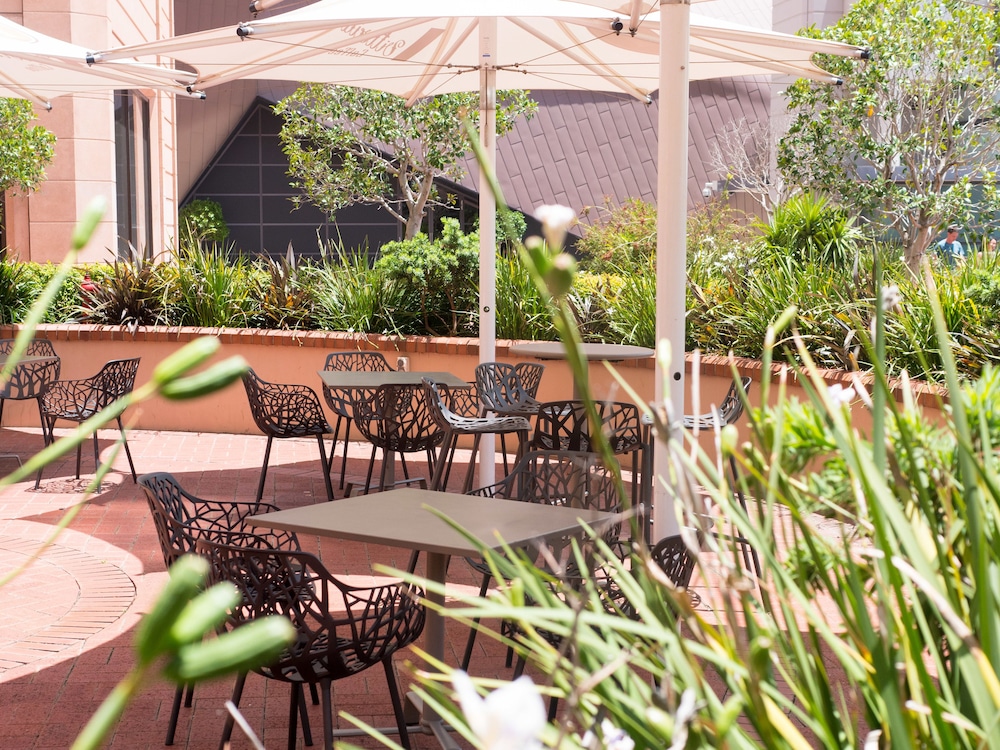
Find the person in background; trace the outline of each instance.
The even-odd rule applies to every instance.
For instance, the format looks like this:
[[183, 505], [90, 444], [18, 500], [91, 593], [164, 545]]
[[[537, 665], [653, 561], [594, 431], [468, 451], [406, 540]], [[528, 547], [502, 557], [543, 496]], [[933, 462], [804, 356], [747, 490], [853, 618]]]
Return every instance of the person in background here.
[[967, 257], [967, 251], [958, 239], [958, 235], [961, 230], [961, 226], [953, 223], [947, 227], [946, 237], [937, 243], [937, 255], [949, 268], [953, 268], [957, 265], [964, 262]]

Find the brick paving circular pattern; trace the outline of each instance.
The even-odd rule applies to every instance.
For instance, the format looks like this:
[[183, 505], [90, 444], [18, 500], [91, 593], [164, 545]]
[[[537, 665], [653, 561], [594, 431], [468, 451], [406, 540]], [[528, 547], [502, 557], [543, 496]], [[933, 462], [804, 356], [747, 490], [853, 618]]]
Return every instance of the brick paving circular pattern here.
[[[85, 552], [55, 543], [46, 550], [17, 577], [0, 588], [0, 673], [42, 659], [79, 644], [118, 620], [135, 599], [135, 584], [124, 571]], [[14, 536], [0, 536], [0, 570], [5, 575], [29, 561], [42, 544], [36, 539], [26, 539]]]

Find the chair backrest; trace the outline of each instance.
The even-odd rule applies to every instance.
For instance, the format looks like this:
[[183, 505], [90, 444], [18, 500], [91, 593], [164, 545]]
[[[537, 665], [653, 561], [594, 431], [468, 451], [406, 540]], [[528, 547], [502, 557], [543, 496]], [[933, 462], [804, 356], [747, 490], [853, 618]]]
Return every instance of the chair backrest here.
[[334, 578], [316, 556], [302, 551], [279, 550], [248, 544], [246, 536], [235, 535], [228, 540], [223, 536], [198, 540], [196, 549], [210, 560], [212, 582], [227, 581], [235, 585], [241, 594], [241, 600], [230, 612], [228, 625], [234, 628], [263, 616], [278, 615], [290, 619], [298, 634], [294, 645], [282, 653], [276, 662], [256, 670], [269, 678], [285, 681], [316, 683], [324, 679], [347, 677], [380, 662], [395, 651], [415, 641], [424, 625], [424, 609], [402, 594], [399, 585], [388, 585], [369, 588], [351, 587]]
[[108, 361], [92, 379], [91, 384], [95, 394], [97, 408], [103, 408], [133, 390], [139, 364], [141, 358], [132, 358], [130, 359], [120, 359]]
[[[543, 402], [539, 407], [531, 446], [537, 449], [581, 451], [592, 452], [594, 448], [590, 424], [582, 401], [576, 400]], [[601, 420], [601, 428], [615, 453], [622, 454], [638, 450], [642, 448], [642, 430], [639, 408], [630, 402], [596, 402], [595, 407]]]
[[271, 383], [260, 378], [252, 369], [248, 369], [242, 379], [247, 395], [252, 416], [257, 427], [266, 435], [278, 438], [298, 437], [332, 432], [315, 391], [304, 385]]
[[392, 367], [388, 363], [383, 354], [379, 352], [369, 352], [356, 351], [352, 352], [338, 352], [329, 354], [326, 358], [324, 370], [329, 371], [350, 371], [381, 372], [392, 371]]
[[[56, 357], [57, 355], [51, 342], [47, 339], [36, 339], [30, 341], [25, 351], [25, 356], [33, 356]], [[12, 338], [0, 339], [0, 354], [10, 354], [13, 350], [16, 339]]]
[[[357, 352], [338, 352], [329, 354], [326, 358], [323, 370], [334, 371], [388, 372], [393, 370], [381, 352]], [[324, 399], [332, 411], [336, 414], [349, 419], [353, 418], [351, 403], [351, 389], [331, 388], [324, 385], [323, 390]], [[366, 395], [363, 390], [361, 396]]]
[[[37, 398], [43, 395], [53, 383], [59, 379], [61, 363], [58, 358], [44, 360], [28, 361], [21, 361], [14, 367], [8, 380], [0, 386], [0, 399], [20, 400]], [[51, 356], [45, 354], [27, 356]]]
[[498, 497], [519, 501], [613, 512], [621, 512], [622, 501], [616, 490], [613, 472], [604, 467], [597, 455], [587, 452], [555, 450], [533, 450], [525, 454], [518, 462], [507, 477], [493, 485], [475, 490], [468, 494], [489, 497]]
[[478, 365], [475, 371], [475, 378], [483, 406], [486, 410], [503, 414], [519, 407], [528, 408], [533, 412], [538, 403], [525, 386], [517, 369], [514, 365], [498, 362], [489, 362]]
[[[718, 410], [720, 415], [720, 421], [722, 425], [734, 424], [743, 413], [743, 402], [738, 391], [735, 379], [730, 386], [724, 399]], [[744, 376], [740, 380], [743, 391], [748, 395], [753, 380], [748, 376]]]
[[431, 399], [422, 385], [384, 385], [364, 393], [352, 391], [352, 408], [356, 425], [367, 440], [377, 447], [402, 453], [430, 450], [443, 442], [445, 431], [439, 423], [431, 404]]
[[262, 532], [247, 524], [246, 519], [249, 515], [277, 511], [279, 507], [265, 503], [215, 501], [199, 498], [185, 491], [171, 473], [157, 472], [142, 475], [137, 480], [147, 499], [165, 563], [168, 568], [183, 554], [195, 552], [197, 538], [220, 533], [254, 533], [264, 540], [269, 546], [293, 549], [299, 549], [299, 542], [294, 532]]
[[680, 589], [685, 590], [689, 585], [695, 566], [695, 558], [681, 534], [662, 538], [651, 550], [651, 558], [664, 572], [670, 581]]
[[545, 369], [545, 365], [540, 363], [524, 362], [519, 362], [514, 364], [514, 369], [518, 376], [521, 380], [521, 384], [525, 391], [532, 397], [537, 397], [538, 390], [540, 386], [541, 379]]
[[422, 387], [424, 391], [430, 415], [439, 429], [445, 432], [451, 431], [457, 421], [456, 416], [449, 407], [447, 403], [450, 395], [448, 386], [444, 384], [439, 384], [427, 378], [422, 378]]

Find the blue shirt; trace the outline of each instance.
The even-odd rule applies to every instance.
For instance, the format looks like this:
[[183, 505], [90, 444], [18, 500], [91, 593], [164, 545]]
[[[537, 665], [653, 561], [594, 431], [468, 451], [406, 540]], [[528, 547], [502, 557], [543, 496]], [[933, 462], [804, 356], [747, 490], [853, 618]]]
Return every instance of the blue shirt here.
[[937, 243], [937, 252], [939, 257], [942, 258], [949, 267], [955, 267], [957, 259], [967, 259], [967, 253], [963, 245], [957, 240], [949, 243], [946, 238]]

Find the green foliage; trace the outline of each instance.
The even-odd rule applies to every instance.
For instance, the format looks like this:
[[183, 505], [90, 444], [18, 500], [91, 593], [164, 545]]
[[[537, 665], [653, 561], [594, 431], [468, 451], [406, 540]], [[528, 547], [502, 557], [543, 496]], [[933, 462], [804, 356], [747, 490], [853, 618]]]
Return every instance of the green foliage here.
[[96, 289], [89, 296], [89, 300], [81, 302], [77, 316], [93, 323], [109, 325], [123, 325], [134, 331], [138, 326], [149, 326], [163, 324], [165, 320], [164, 291], [165, 282], [161, 267], [131, 246], [129, 256], [125, 258], [117, 258], [109, 266], [90, 268]]
[[224, 217], [222, 207], [218, 202], [210, 199], [194, 199], [180, 208], [179, 215], [181, 235], [189, 240], [220, 244], [224, 243], [229, 234], [229, 229]]
[[833, 205], [826, 197], [805, 193], [789, 199], [775, 208], [769, 223], [759, 225], [765, 246], [778, 253], [789, 253], [797, 260], [804, 262], [819, 262], [845, 266], [854, 261], [862, 234], [844, 209]]
[[314, 298], [309, 283], [309, 274], [296, 259], [290, 244], [286, 256], [277, 261], [271, 258], [263, 258], [261, 262], [267, 274], [261, 301], [261, 312], [263, 316], [263, 327], [274, 329], [307, 329], [312, 327]]
[[[461, 176], [460, 163], [471, 147], [460, 121], [463, 113], [475, 123], [478, 117], [478, 93], [457, 93], [422, 99], [407, 107], [404, 98], [376, 90], [306, 83], [274, 107], [284, 120], [280, 135], [284, 152], [288, 159], [291, 184], [304, 192], [304, 198], [332, 217], [339, 209], [358, 202], [378, 205], [406, 226], [404, 238], [414, 238], [422, 225], [427, 206], [439, 203], [433, 180], [441, 176], [454, 180]], [[536, 106], [523, 91], [497, 92], [497, 136], [506, 134], [519, 116], [532, 117]]]
[[[83, 277], [82, 270], [73, 268], [68, 273], [66, 283], [60, 285], [51, 303], [45, 310], [42, 322], [49, 323], [73, 322], [79, 320], [80, 296], [79, 292]], [[42, 293], [59, 271], [59, 266], [47, 262], [43, 264], [28, 263], [22, 264], [23, 270], [21, 276], [23, 283], [22, 288], [26, 295], [26, 307], [31, 305]]]
[[414, 239], [388, 243], [382, 246], [376, 268], [407, 285], [419, 296], [424, 324], [427, 331], [434, 331], [438, 326], [437, 320], [444, 318], [447, 328], [447, 335], [458, 335], [463, 319], [470, 320], [476, 307], [475, 297], [479, 263], [479, 233], [466, 235], [462, 232], [458, 220], [445, 217], [440, 237], [432, 242], [420, 232]]
[[168, 302], [168, 314], [174, 324], [207, 327], [249, 327], [253, 318], [258, 312], [261, 293], [249, 263], [243, 255], [232, 255], [219, 245], [203, 246], [197, 243], [185, 243], [178, 249], [177, 265], [168, 269], [165, 287], [165, 298]]
[[332, 249], [325, 252], [323, 265], [307, 267], [309, 283], [315, 297], [314, 317], [318, 325], [324, 330], [402, 335], [419, 332], [419, 318], [411, 292], [400, 282], [389, 278], [383, 270], [371, 266], [367, 252], [362, 249], [351, 251]]
[[582, 236], [575, 246], [575, 250], [581, 255], [583, 267], [590, 272], [597, 273], [644, 265], [656, 254], [656, 207], [637, 198], [629, 198], [618, 208], [606, 203], [602, 213], [602, 220], [584, 227]]
[[543, 294], [534, 283], [519, 254], [515, 253], [500, 253], [497, 257], [496, 296], [496, 334], [498, 338], [521, 340], [556, 340], [556, 334], [551, 322], [551, 309], [547, 295]]
[[8, 190], [15, 190], [27, 193], [36, 189], [45, 177], [45, 169], [54, 157], [55, 136], [44, 127], [29, 125], [35, 118], [31, 102], [23, 99], [0, 98], [0, 194]]
[[[1000, 141], [995, 93], [1000, 87], [1000, 73], [995, 60], [1000, 37], [1000, 19], [991, 6], [954, 0], [913, 3], [908, 0], [859, 0], [838, 23], [814, 34], [871, 48], [870, 60], [823, 58], [818, 63], [844, 80], [842, 87], [800, 80], [787, 88], [793, 121], [778, 150], [778, 165], [788, 183], [830, 195], [838, 202], [872, 218], [878, 224], [895, 230], [902, 239], [908, 265], [916, 272], [921, 258], [938, 228], [949, 221], [968, 219], [976, 211], [990, 213], [998, 208], [993, 165]], [[981, 183], [982, 191], [973, 198], [972, 182]]]
[[27, 310], [34, 295], [30, 293], [25, 274], [26, 265], [15, 262], [7, 257], [1, 257], [0, 262], [0, 323], [7, 324], [19, 322]]

